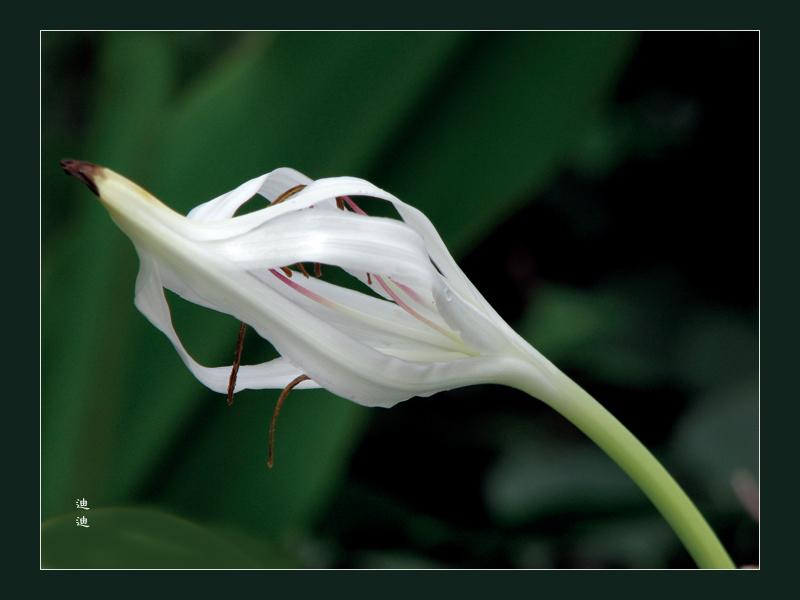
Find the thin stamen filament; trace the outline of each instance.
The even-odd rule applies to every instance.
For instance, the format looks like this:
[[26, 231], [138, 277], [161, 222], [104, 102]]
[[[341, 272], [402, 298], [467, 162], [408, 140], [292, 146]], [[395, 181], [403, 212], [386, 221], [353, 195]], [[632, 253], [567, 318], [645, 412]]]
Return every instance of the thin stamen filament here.
[[343, 196], [344, 201], [358, 214], [368, 216], [366, 212], [361, 209], [349, 196]]
[[[400, 334], [407, 338], [416, 339], [426, 343], [470, 355], [475, 353], [468, 349], [462, 340], [453, 334], [439, 327], [423, 318], [418, 319], [436, 331], [446, 336], [449, 341], [444, 340], [432, 332], [428, 334], [424, 331], [411, 328], [367, 314], [326, 298], [286, 277], [274, 269], [269, 269], [272, 274], [292, 289], [310, 299], [330, 309], [350, 317], [360, 322], [369, 324], [379, 329]], [[410, 309], [404, 309], [407, 313]]]
[[301, 184], [288, 189], [281, 194], [274, 200], [270, 204], [270, 206], [274, 205], [279, 204], [286, 200], [306, 187], [306, 186]]
[[269, 441], [269, 447], [268, 466], [271, 470], [273, 466], [275, 425], [281, 408], [285, 400], [288, 396], [292, 389], [302, 382], [311, 379], [305, 375], [301, 375], [296, 378], [286, 386], [279, 397], [276, 406], [270, 428]]
[[387, 284], [381, 276], [375, 275], [375, 278], [378, 282], [394, 301], [399, 306], [409, 314], [415, 318], [449, 338], [460, 343], [464, 343], [459, 337], [419, 314], [401, 299]]
[[240, 326], [234, 360], [232, 365], [232, 369], [229, 381], [227, 404], [232, 406], [234, 391], [236, 384], [238, 371], [240, 366], [243, 346], [243, 341], [247, 325], [243, 321]]
[[396, 281], [390, 278], [390, 281], [406, 294], [409, 297], [420, 305], [426, 307], [428, 306], [428, 302], [418, 293], [412, 288]]

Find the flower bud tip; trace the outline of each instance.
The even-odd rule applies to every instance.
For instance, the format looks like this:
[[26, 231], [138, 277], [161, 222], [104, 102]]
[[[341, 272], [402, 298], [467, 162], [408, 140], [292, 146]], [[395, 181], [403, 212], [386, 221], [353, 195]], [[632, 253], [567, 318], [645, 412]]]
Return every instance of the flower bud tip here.
[[94, 180], [100, 167], [92, 163], [77, 161], [70, 159], [64, 159], [59, 163], [66, 174], [74, 176], [84, 183], [95, 195], [99, 197], [99, 192]]

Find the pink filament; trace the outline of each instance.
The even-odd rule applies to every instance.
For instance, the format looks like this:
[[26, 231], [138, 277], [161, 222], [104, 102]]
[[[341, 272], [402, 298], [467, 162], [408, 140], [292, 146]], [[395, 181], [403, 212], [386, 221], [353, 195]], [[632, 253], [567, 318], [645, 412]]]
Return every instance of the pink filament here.
[[[375, 278], [395, 303], [409, 314], [415, 318], [448, 337], [452, 337], [452, 334], [435, 323], [424, 317], [414, 310], [400, 298], [386, 283], [380, 275], [373, 274]], [[275, 276], [298, 292], [315, 301], [331, 308], [335, 307], [335, 303], [307, 289], [288, 278], [274, 269], [269, 269]], [[396, 285], [407, 295], [422, 306], [425, 306], [425, 300], [415, 291], [409, 287], [391, 280]], [[342, 196], [346, 203], [358, 214], [368, 216], [349, 196]]]
[[294, 290], [315, 301], [323, 305], [333, 308], [335, 303], [304, 287], [298, 284], [275, 269], [270, 269], [270, 272]]
[[349, 196], [344, 196], [343, 198], [352, 209], [358, 214], [367, 216], [367, 213], [360, 208]]

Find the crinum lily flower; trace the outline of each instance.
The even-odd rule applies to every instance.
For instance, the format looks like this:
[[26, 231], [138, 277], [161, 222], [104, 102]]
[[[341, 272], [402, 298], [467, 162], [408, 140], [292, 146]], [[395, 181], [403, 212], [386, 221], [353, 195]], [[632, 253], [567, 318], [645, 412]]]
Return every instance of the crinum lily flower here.
[[[692, 502], [659, 463], [621, 423], [510, 328], [488, 304], [457, 265], [429, 220], [419, 211], [361, 178], [341, 177], [314, 181], [292, 169], [282, 168], [249, 181], [229, 193], [194, 208], [186, 217], [176, 213], [143, 189], [109, 169], [89, 163], [65, 160], [61, 167], [87, 184], [133, 243], [141, 260], [135, 295], [135, 306], [168, 337], [191, 372], [210, 389], [225, 394], [235, 376], [236, 389], [284, 388], [279, 404], [292, 387], [322, 387], [362, 405], [388, 407], [409, 398], [478, 383], [496, 383], [514, 386], [544, 401], [570, 420], [614, 459], [650, 498], [702, 567], [733, 567], [732, 561]], [[227, 367], [202, 367], [187, 353], [173, 327], [164, 289], [169, 289], [189, 301], [236, 317], [274, 345], [281, 357], [262, 364]], [[322, 264], [339, 267], [358, 280], [364, 291], [341, 287], [309, 275], [302, 263], [314, 263], [317, 276]], [[369, 197], [391, 203], [402, 220], [368, 216], [352, 198]], [[236, 217], [236, 211], [258, 193], [272, 202], [269, 207]]]
[[[168, 289], [189, 301], [237, 317], [274, 345], [282, 357], [260, 365], [243, 365], [238, 369], [236, 389], [284, 388], [300, 376], [309, 377], [297, 387], [322, 387], [362, 405], [388, 407], [408, 398], [478, 383], [508, 383], [511, 373], [535, 373], [542, 392], [555, 384], [551, 381], [558, 371], [499, 317], [457, 266], [432, 224], [421, 212], [366, 181], [348, 176], [314, 181], [292, 169], [283, 168], [254, 179], [220, 197], [196, 207], [184, 218], [135, 184], [108, 169], [85, 163], [69, 162], [63, 168], [88, 180], [116, 223], [131, 239], [141, 260], [135, 295], [136, 307], [168, 337], [187, 366], [202, 383], [221, 394], [228, 390], [230, 367], [208, 368], [197, 363], [185, 350], [173, 326], [163, 289]], [[304, 262], [340, 266], [373, 291], [374, 295], [337, 286], [286, 267]], [[403, 220], [367, 216], [352, 198], [365, 195], [392, 203]], [[249, 214], [234, 216], [237, 210], [258, 193], [274, 204]]]

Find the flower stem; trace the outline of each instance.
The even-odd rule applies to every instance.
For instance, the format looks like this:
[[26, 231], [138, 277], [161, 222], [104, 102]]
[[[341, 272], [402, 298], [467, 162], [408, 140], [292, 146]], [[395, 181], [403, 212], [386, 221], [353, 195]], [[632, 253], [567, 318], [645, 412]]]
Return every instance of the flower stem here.
[[700, 568], [735, 568], [734, 563], [711, 528], [687, 495], [658, 461], [630, 431], [596, 400], [568, 377], [559, 372], [558, 391], [543, 397], [541, 385], [527, 376], [514, 378], [509, 384], [541, 399], [569, 420], [600, 447], [624, 470], [653, 503], [675, 532]]

